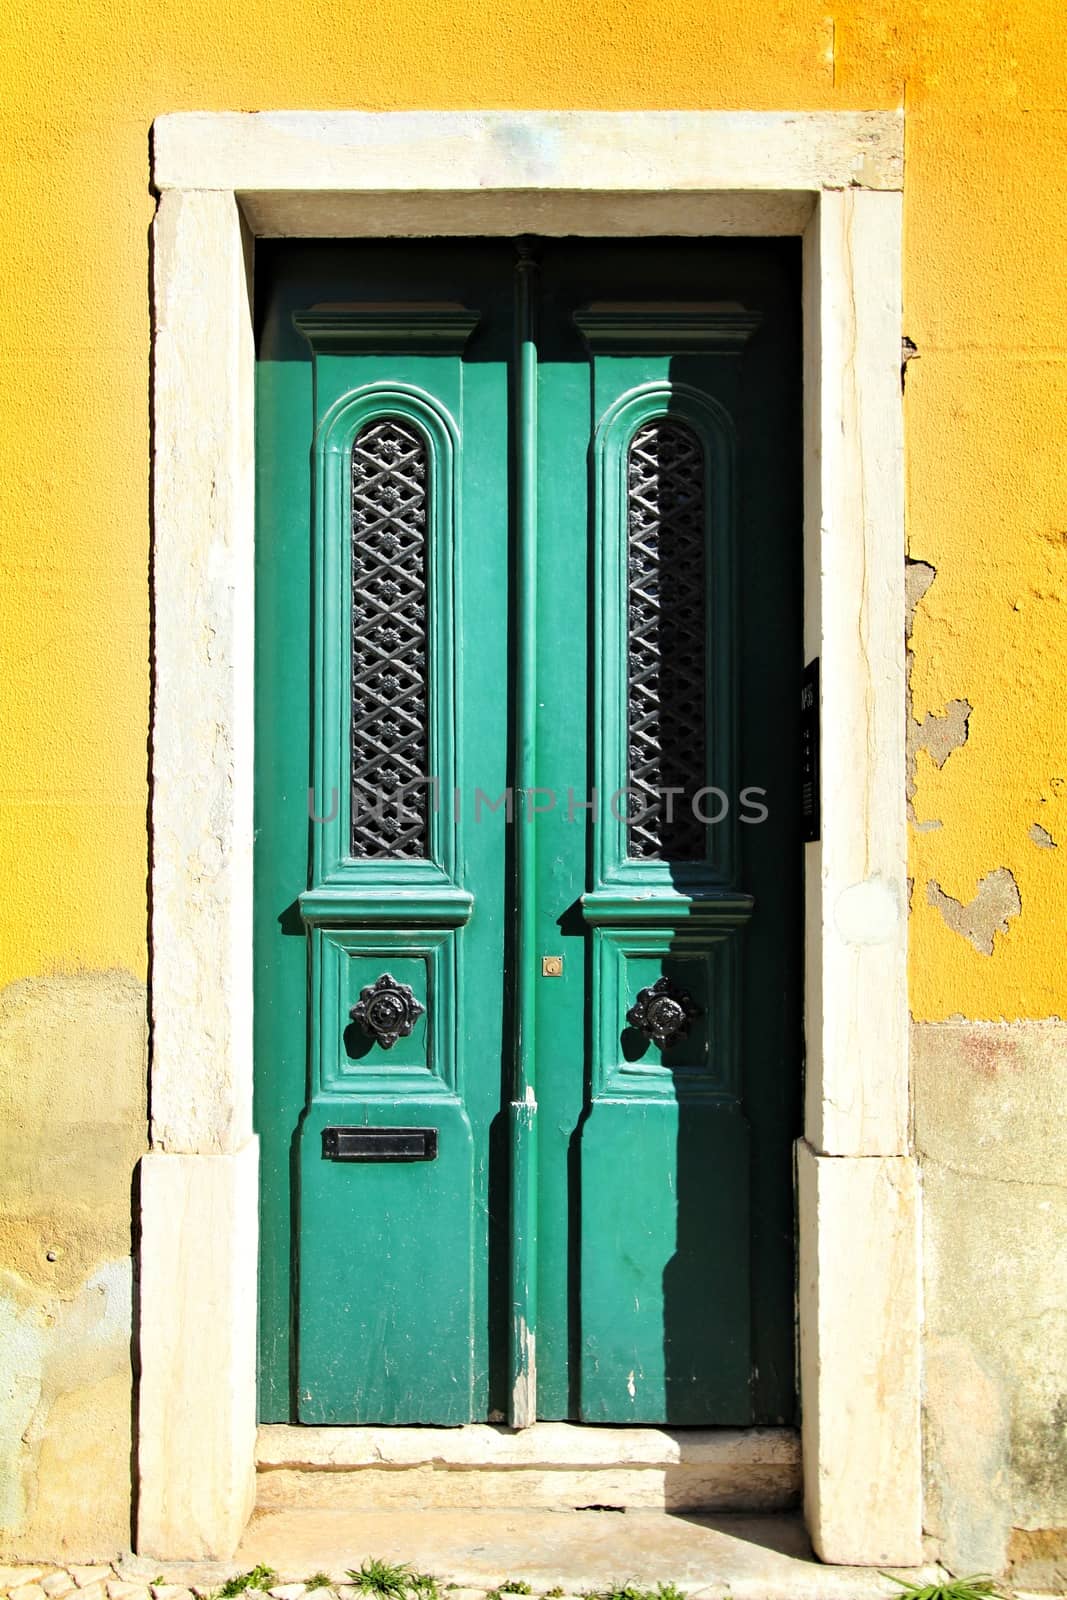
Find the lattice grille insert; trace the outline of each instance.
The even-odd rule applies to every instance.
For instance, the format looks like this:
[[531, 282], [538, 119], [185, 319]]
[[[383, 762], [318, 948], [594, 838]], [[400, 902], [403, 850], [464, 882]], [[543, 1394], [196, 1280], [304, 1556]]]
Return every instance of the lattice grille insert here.
[[354, 441], [352, 459], [351, 854], [356, 857], [424, 857], [428, 854], [427, 729], [427, 561], [428, 468], [426, 444], [413, 428], [392, 418], [365, 425]]
[[[692, 798], [706, 782], [706, 632], [705, 535], [706, 475], [703, 445], [693, 430], [678, 420], [661, 418], [644, 425], [632, 440], [628, 458], [628, 783], [630, 787], [627, 854], [634, 858], [682, 861], [702, 860], [706, 853], [705, 827], [693, 813]], [[681, 790], [669, 799], [666, 790]]]

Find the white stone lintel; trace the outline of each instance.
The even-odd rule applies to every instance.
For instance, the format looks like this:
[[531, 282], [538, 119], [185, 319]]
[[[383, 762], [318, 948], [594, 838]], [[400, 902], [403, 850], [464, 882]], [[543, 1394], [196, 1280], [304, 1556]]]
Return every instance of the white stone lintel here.
[[647, 112], [481, 111], [174, 113], [157, 118], [153, 132], [153, 181], [157, 189], [216, 189], [240, 194], [342, 192], [363, 196], [409, 191], [555, 191], [633, 193], [647, 191], [816, 190], [827, 188], [901, 189], [903, 162], [903, 115], [901, 111], [813, 112], [666, 111]]

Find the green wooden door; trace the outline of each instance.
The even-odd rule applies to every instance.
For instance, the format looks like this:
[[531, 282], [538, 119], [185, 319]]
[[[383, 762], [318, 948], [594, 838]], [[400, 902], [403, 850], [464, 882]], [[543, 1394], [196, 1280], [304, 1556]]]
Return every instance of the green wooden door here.
[[800, 667], [798, 279], [794, 241], [534, 241], [261, 245], [257, 251], [256, 1120], [262, 1142], [261, 1415], [265, 1420], [451, 1424], [488, 1418], [743, 1425], [793, 1418], [791, 1157], [801, 1077], [797, 704]]

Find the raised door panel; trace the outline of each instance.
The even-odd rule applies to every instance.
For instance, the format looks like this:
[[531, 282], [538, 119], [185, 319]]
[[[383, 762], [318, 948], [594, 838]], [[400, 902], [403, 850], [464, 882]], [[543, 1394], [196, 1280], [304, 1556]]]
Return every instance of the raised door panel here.
[[757, 319], [738, 310], [628, 306], [580, 312], [576, 320], [589, 346], [594, 382], [592, 537], [597, 554], [595, 606], [597, 788], [618, 798], [601, 820], [594, 857], [594, 885], [582, 905], [593, 932], [592, 1100], [582, 1135], [582, 1324], [581, 1415], [589, 1421], [750, 1422], [749, 1136], [738, 1080], [740, 933], [753, 907], [736, 882], [734, 572], [737, 525], [732, 412], [739, 359]]
[[[425, 267], [426, 254], [392, 247], [310, 246], [287, 254], [263, 300], [258, 454], [273, 495], [259, 505], [261, 620], [268, 605], [270, 632], [260, 631], [260, 729], [290, 775], [283, 795], [259, 764], [257, 1118], [265, 1146], [263, 1354], [265, 1416], [317, 1423], [455, 1423], [484, 1418], [489, 1410], [489, 1166], [483, 1155], [500, 1095], [504, 897], [502, 840], [473, 830], [454, 797], [469, 785], [495, 794], [505, 785], [507, 652], [507, 337], [495, 318], [493, 262], [480, 257], [490, 335], [475, 310], [442, 299], [439, 276]], [[269, 981], [285, 972], [285, 995], [275, 1005]], [[457, 255], [454, 280], [460, 293], [469, 274]], [[286, 572], [275, 571], [270, 552], [285, 549]], [[311, 715], [293, 716], [302, 686]], [[288, 725], [275, 723], [272, 703], [288, 708]], [[302, 944], [301, 994], [292, 954]], [[477, 648], [463, 648], [477, 618]], [[270, 904], [286, 908], [271, 927]], [[438, 275], [449, 263], [433, 251]]]

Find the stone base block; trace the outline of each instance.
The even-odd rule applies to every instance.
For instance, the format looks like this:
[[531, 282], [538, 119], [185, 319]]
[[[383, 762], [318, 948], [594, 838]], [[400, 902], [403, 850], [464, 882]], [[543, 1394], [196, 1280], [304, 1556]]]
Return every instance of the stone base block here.
[[148, 1154], [141, 1162], [140, 1345], [142, 1366], [138, 1399], [138, 1552], [162, 1559], [228, 1558], [237, 1546], [254, 1502], [256, 1281], [258, 1218], [258, 1144], [254, 1139], [235, 1155]]
[[906, 1567], [922, 1561], [921, 1531], [919, 1196], [916, 1162], [910, 1157], [830, 1157], [817, 1155], [805, 1140], [798, 1144], [799, 1275], [805, 1514], [814, 1548], [823, 1561], [838, 1564]]

